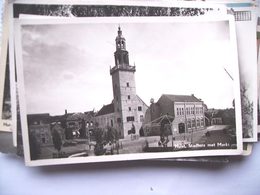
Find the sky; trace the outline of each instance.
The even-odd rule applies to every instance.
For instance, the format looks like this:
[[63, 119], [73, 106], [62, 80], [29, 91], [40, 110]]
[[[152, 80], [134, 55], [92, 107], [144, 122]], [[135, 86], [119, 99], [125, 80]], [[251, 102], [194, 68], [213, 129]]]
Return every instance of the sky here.
[[151, 98], [158, 100], [162, 94], [189, 95], [193, 94], [204, 101], [209, 108], [231, 108], [234, 97], [233, 88], [234, 83], [225, 71], [225, 67], [232, 76], [234, 74], [233, 64], [230, 63], [230, 46], [229, 27], [227, 22], [210, 22], [184, 23], [180, 22], [160, 23], [124, 23], [119, 21], [115, 23], [55, 24], [26, 25], [22, 26], [22, 48], [26, 105], [28, 114], [37, 113], [63, 114], [66, 108], [69, 112], [82, 112], [92, 110], [99, 110], [103, 105], [111, 103], [113, 98], [112, 87], [112, 81], [109, 70], [114, 64], [115, 40], [119, 23], [126, 39], [126, 47], [129, 53], [130, 64], [136, 66], [135, 76], [137, 93], [148, 106]]

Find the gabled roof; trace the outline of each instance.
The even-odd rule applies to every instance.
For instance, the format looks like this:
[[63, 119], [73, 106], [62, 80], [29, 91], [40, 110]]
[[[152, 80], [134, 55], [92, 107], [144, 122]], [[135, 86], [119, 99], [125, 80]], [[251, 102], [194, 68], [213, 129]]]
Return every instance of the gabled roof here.
[[109, 114], [114, 113], [114, 105], [112, 102], [111, 104], [105, 105], [97, 112], [96, 116], [99, 116]]
[[137, 95], [135, 96], [147, 107], [148, 107], [146, 103]]
[[171, 101], [176, 102], [201, 102], [203, 101], [197, 98], [193, 95], [176, 95], [166, 94], [161, 95], [164, 96], [171, 100]]

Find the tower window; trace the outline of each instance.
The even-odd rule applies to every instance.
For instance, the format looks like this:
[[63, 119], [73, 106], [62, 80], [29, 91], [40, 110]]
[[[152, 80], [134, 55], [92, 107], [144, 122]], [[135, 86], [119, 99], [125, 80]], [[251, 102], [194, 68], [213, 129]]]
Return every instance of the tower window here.
[[130, 100], [130, 95], [128, 95], [128, 100]]
[[142, 111], [142, 107], [140, 106], [138, 106], [138, 111]]
[[128, 111], [131, 111], [131, 107], [127, 108], [130, 110]]
[[127, 87], [129, 87], [129, 82], [125, 83], [127, 84]]
[[125, 119], [127, 119], [127, 122], [134, 121], [134, 116], [129, 116]]
[[140, 122], [143, 122], [144, 120], [144, 116], [142, 115], [140, 115]]

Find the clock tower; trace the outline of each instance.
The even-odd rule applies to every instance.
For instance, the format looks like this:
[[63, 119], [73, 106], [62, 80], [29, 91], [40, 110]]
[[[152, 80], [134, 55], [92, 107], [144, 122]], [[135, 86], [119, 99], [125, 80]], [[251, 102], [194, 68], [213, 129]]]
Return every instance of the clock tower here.
[[117, 36], [115, 40], [116, 44], [116, 50], [114, 53], [115, 65], [110, 70], [110, 75], [112, 76], [113, 94], [113, 100], [116, 126], [119, 131], [121, 138], [125, 138], [128, 134], [128, 131], [134, 126], [137, 134], [142, 124], [139, 119], [138, 110], [140, 111], [139, 100], [138, 96], [136, 94], [135, 75], [136, 67], [129, 64], [129, 55], [126, 49], [126, 39], [123, 37], [121, 29], [119, 25], [118, 29]]

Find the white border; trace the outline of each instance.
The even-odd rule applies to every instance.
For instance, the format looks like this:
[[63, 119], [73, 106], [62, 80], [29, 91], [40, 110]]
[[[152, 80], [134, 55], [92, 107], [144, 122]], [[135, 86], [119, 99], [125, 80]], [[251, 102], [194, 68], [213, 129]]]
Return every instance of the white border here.
[[[2, 2], [3, 4], [3, 8], [2, 6], [3, 12], [3, 20], [1, 26], [2, 24], [2, 35], [1, 50], [0, 69], [0, 131], [5, 131], [10, 132], [11, 130], [11, 120], [3, 120], [2, 117], [2, 110], [4, 98], [4, 89], [5, 81], [6, 67], [7, 57], [8, 39], [9, 32], [8, 21], [8, 9], [7, 4], [6, 2]], [[7, 126], [3, 124], [8, 124], [8, 126]], [[10, 86], [10, 91], [11, 89], [11, 84]]]
[[10, 80], [10, 88], [11, 100], [12, 122], [12, 128], [11, 126], [13, 137], [13, 144], [16, 148], [17, 144], [17, 98], [16, 91], [15, 70], [15, 65], [14, 42], [14, 36], [13, 25], [14, 27], [13, 20], [13, 5], [12, 3], [8, 5], [9, 15], [9, 31], [10, 29], [9, 36], [9, 62]]
[[251, 155], [253, 148], [253, 143], [243, 143], [246, 144], [246, 150], [243, 150], [242, 156], [243, 154], [243, 156], [247, 156]]
[[[240, 97], [239, 75], [236, 48], [236, 40], [234, 20], [232, 16], [225, 16], [221, 17], [211, 17], [210, 19], [206, 17], [135, 17], [131, 18], [127, 17], [107, 18], [78, 18], [47, 19], [38, 20], [32, 19], [21, 19], [15, 22], [15, 44], [18, 78], [18, 85], [20, 108], [22, 127], [25, 163], [29, 166], [51, 165], [75, 163], [90, 163], [97, 162], [120, 161], [133, 160], [148, 159], [161, 158], [184, 157], [206, 156], [229, 155], [239, 155], [243, 153], [242, 144], [242, 129]], [[234, 70], [234, 86], [236, 101], [236, 122], [237, 144], [237, 149], [210, 150], [192, 151], [169, 152], [153, 153], [122, 154], [119, 155], [103, 156], [77, 157], [73, 158], [52, 159], [36, 160], [30, 160], [27, 118], [26, 105], [24, 84], [22, 56], [21, 53], [22, 49], [21, 42], [21, 25], [32, 24], [38, 25], [43, 24], [56, 24], [75, 23], [79, 24], [84, 23], [102, 23], [121, 22], [119, 23], [127, 22], [132, 23], [145, 22], [149, 23], [160, 22], [184, 22], [182, 21], [189, 22], [218, 21], [229, 21], [230, 31], [230, 37], [234, 53], [232, 57], [236, 70]]]

